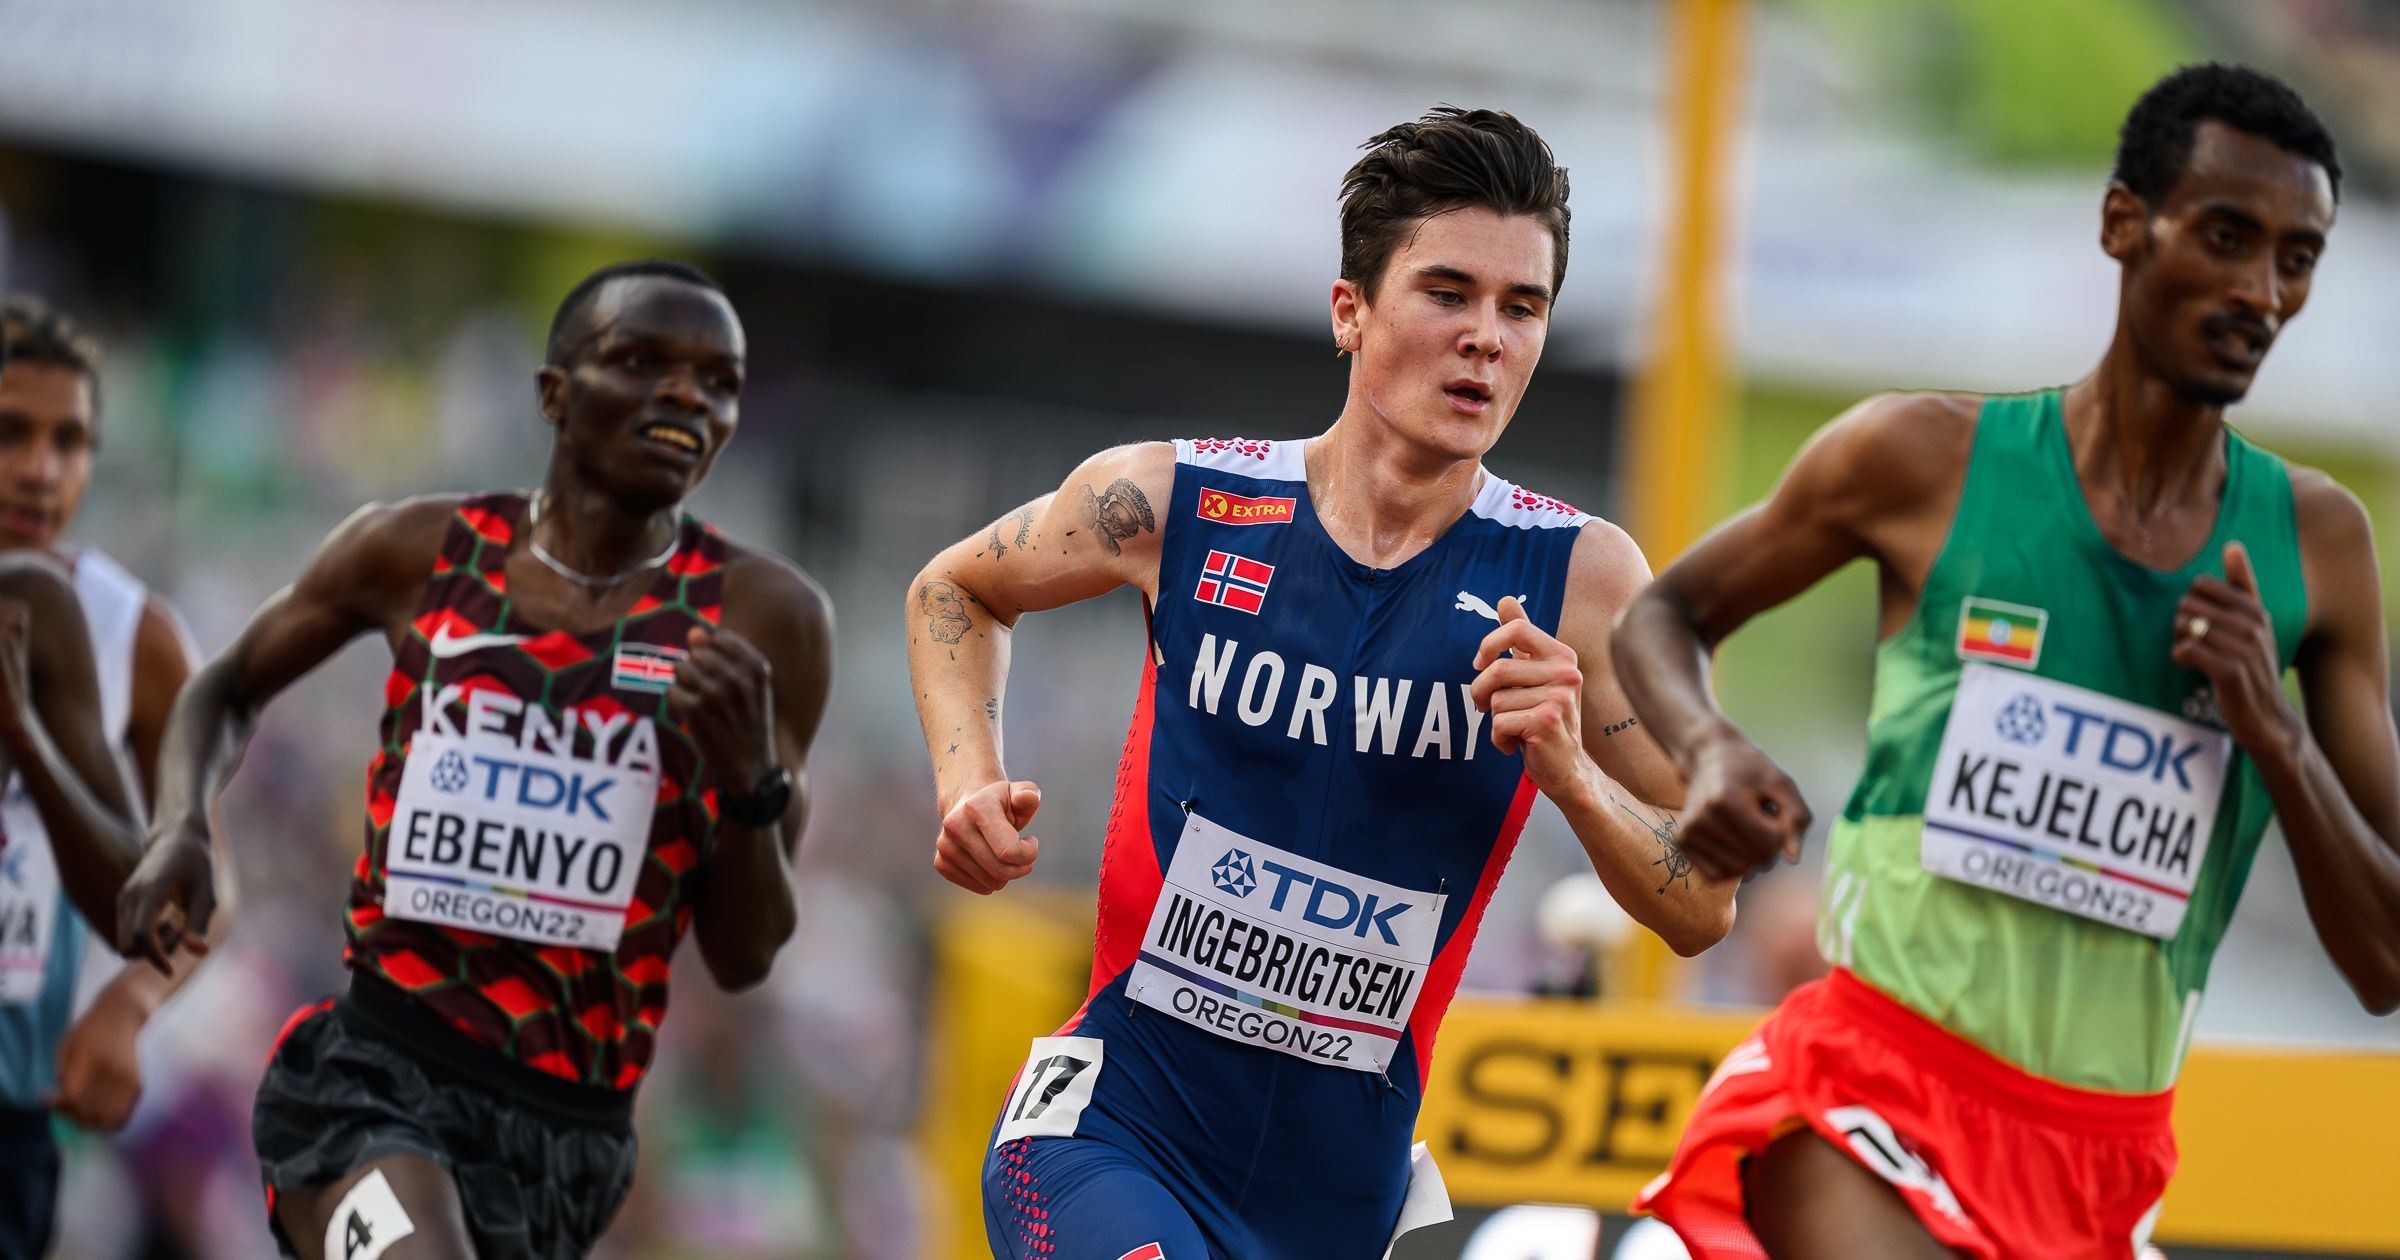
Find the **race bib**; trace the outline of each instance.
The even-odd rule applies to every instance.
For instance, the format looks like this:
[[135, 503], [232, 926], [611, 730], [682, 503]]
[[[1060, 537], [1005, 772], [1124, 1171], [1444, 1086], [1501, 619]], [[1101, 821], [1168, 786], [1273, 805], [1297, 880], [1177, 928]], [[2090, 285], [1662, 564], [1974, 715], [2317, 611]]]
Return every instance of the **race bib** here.
[[0, 808], [0, 818], [19, 825], [8, 827], [8, 838], [0, 838], [0, 1004], [29, 1004], [41, 997], [61, 898], [61, 887], [53, 853], [39, 832], [23, 825], [20, 820], [33, 814], [29, 804], [20, 807], [22, 792], [12, 784], [7, 808]]
[[1990, 665], [1970, 664], [1963, 669], [1926, 802], [1920, 864], [1933, 873], [2156, 938], [2175, 935], [2204, 862], [2232, 753], [2231, 739], [2220, 730], [2087, 689]]
[[386, 843], [386, 913], [394, 917], [475, 930], [545, 945], [614, 950], [644, 862], [659, 785], [654, 759], [572, 755], [568, 739], [506, 741], [469, 732], [421, 730], [413, 737]]
[[1092, 1099], [1105, 1059], [1103, 1042], [1096, 1037], [1037, 1037], [1006, 1104], [992, 1142], [994, 1148], [1028, 1136], [1071, 1137], [1076, 1133], [1080, 1118]]
[[1385, 1071], [1422, 988], [1446, 898], [1367, 879], [1227, 831], [1191, 813], [1182, 832], [1128, 984], [1133, 1000], [1221, 1037], [1333, 1066], [1376, 1072]]

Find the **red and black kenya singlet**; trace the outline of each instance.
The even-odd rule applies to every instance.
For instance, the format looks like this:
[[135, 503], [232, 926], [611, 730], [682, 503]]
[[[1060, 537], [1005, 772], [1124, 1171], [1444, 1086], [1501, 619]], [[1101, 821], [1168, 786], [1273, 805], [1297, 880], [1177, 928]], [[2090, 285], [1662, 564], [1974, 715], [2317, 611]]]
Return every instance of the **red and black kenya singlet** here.
[[687, 927], [715, 823], [714, 789], [694, 790], [704, 769], [698, 751], [668, 714], [665, 693], [692, 627], [716, 627], [721, 612], [725, 539], [686, 515], [673, 556], [621, 621], [584, 635], [547, 630], [517, 616], [502, 565], [526, 519], [527, 496], [509, 492], [469, 498], [451, 522], [422, 602], [387, 682], [380, 749], [367, 771], [367, 843], [356, 869], [347, 912], [346, 961], [397, 986], [462, 1033], [540, 1071], [587, 1084], [632, 1089], [647, 1069], [666, 1007], [670, 957]]

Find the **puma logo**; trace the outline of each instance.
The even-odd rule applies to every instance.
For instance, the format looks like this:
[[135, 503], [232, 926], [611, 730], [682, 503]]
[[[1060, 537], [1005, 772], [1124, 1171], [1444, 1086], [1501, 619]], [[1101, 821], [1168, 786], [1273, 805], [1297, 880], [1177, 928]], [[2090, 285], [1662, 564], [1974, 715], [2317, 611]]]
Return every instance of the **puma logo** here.
[[[1463, 590], [1457, 593], [1457, 601], [1453, 610], [1470, 612], [1496, 623], [1500, 622], [1500, 615], [1493, 605], [1488, 604], [1475, 595]], [[1517, 599], [1522, 606], [1529, 597], [1518, 594]]]

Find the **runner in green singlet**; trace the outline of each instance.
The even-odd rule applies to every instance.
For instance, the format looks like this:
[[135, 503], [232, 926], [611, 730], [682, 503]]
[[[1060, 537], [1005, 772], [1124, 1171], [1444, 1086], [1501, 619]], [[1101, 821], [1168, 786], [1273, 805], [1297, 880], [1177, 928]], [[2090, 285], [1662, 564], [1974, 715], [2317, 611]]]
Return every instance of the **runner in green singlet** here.
[[[2095, 373], [2070, 387], [2019, 396], [1891, 395], [1868, 400], [1805, 447], [1772, 496], [1698, 545], [1629, 609], [1615, 637], [1620, 674], [1641, 719], [1687, 774], [1691, 803], [1678, 839], [1696, 867], [1719, 876], [1795, 854], [1811, 816], [1790, 779], [1713, 704], [1706, 680], [1707, 652], [1735, 628], [1858, 557], [1881, 573], [1881, 632], [1866, 766], [1830, 837], [1819, 935], [1835, 974], [1795, 995], [1719, 1069], [1673, 1162], [1636, 1204], [1669, 1220], [1697, 1256], [2130, 1256], [2144, 1244], [2175, 1160], [2167, 1110], [2210, 966], [2270, 817], [2284, 826], [2317, 935], [2369, 1010], [2400, 1007], [2400, 749], [2387, 700], [2385, 642], [2369, 519], [2357, 499], [2319, 471], [2287, 464], [2226, 425], [2277, 334], [2303, 307], [2334, 216], [2341, 171], [2326, 129], [2286, 85], [2246, 69], [2211, 64], [2169, 75], [2131, 110], [2102, 210], [2101, 245], [2122, 267], [2117, 333]], [[2288, 703], [2280, 678], [2296, 667], [2304, 707]]]

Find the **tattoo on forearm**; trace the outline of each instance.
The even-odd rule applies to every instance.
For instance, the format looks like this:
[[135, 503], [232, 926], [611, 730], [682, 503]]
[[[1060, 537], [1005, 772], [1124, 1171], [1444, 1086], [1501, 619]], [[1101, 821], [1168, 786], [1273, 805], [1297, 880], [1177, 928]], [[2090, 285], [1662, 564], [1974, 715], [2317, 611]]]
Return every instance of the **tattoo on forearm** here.
[[1017, 519], [1017, 526], [1014, 539], [1014, 546], [1021, 548], [1027, 546], [1033, 515], [1031, 508], [1020, 509]]
[[986, 700], [985, 709], [987, 719], [997, 721], [999, 712], [999, 701], [995, 698]]
[[1620, 799], [1618, 805], [1650, 832], [1660, 845], [1663, 853], [1652, 864], [1662, 868], [1662, 882], [1656, 891], [1661, 895], [1680, 882], [1688, 892], [1693, 864], [1673, 840], [1677, 823], [1673, 814], [1663, 810], [1658, 811], [1658, 819], [1654, 820]]
[[1118, 478], [1096, 495], [1087, 484], [1084, 488], [1083, 517], [1104, 548], [1112, 555], [1122, 554], [1121, 541], [1139, 532], [1156, 532], [1156, 518], [1147, 497], [1137, 485], [1129, 479]]
[[1607, 736], [1612, 736], [1639, 725], [1638, 717], [1629, 716], [1622, 720], [1604, 727], [1603, 734]]
[[1004, 557], [1009, 549], [1007, 544], [1002, 541], [1001, 526], [1002, 522], [996, 521], [991, 528], [988, 548], [996, 559]]
[[921, 586], [917, 594], [920, 612], [926, 616], [928, 633], [938, 642], [955, 645], [964, 638], [972, 623], [965, 601], [955, 587], [948, 582], [932, 581]]

